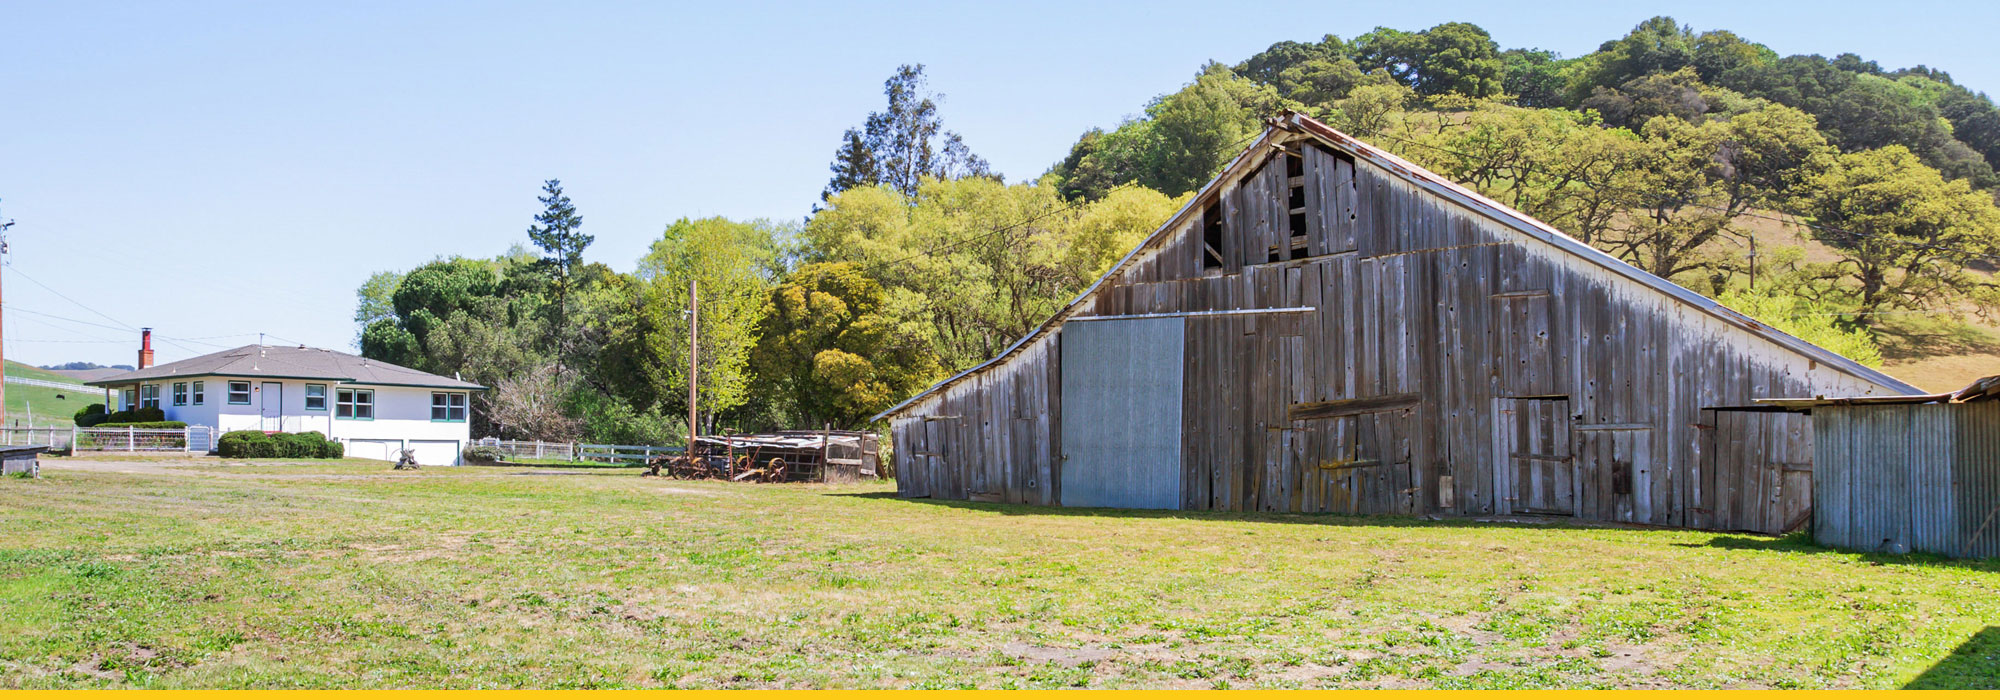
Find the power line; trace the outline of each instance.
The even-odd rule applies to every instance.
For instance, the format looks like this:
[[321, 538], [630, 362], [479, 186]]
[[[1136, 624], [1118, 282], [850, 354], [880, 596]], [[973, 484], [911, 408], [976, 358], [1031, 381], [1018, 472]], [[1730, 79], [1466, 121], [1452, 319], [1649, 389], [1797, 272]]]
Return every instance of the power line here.
[[12, 312], [29, 314], [77, 324], [113, 330], [124, 331], [129, 329], [124, 328], [75, 319], [48, 313], [15, 307], [10, 304], [0, 304], [0, 308]]
[[13, 270], [22, 277], [70, 303], [93, 313], [123, 327], [123, 330], [137, 331], [139, 329], [121, 321], [65, 295], [51, 287], [28, 275], [10, 262], [3, 264], [9, 269]]

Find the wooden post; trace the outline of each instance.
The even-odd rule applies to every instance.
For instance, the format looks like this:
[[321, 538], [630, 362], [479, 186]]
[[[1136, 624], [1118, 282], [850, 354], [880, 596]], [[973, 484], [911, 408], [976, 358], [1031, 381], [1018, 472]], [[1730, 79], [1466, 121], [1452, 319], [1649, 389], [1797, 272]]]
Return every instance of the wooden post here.
[[822, 446], [819, 458], [819, 481], [823, 483], [827, 481], [828, 459], [830, 452], [830, 422], [823, 424], [822, 439]]
[[699, 336], [698, 281], [690, 278], [689, 329], [690, 346], [689, 351], [688, 404], [689, 417], [688, 436], [684, 457], [691, 463], [695, 456], [695, 450], [698, 419], [697, 387], [698, 383], [698, 340]]

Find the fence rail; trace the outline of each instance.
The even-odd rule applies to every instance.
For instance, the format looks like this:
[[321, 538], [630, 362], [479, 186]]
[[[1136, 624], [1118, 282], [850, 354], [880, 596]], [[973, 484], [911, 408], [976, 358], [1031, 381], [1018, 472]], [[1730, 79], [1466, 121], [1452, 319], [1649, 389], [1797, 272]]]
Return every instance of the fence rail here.
[[7, 446], [45, 445], [56, 452], [69, 449], [73, 439], [73, 428], [65, 426], [58, 428], [0, 428], [0, 442]]
[[644, 463], [654, 458], [682, 454], [686, 450], [682, 447], [594, 444], [517, 440], [505, 440], [489, 437], [475, 440], [473, 445], [497, 448], [511, 459], [549, 459]]
[[73, 451], [113, 451], [134, 452], [187, 451], [189, 429], [88, 428], [76, 429], [74, 441], [71, 447]]
[[100, 387], [93, 387], [81, 384], [27, 377], [9, 375], [4, 377], [6, 383], [53, 388], [84, 393], [102, 394], [105, 390]]
[[587, 460], [646, 463], [654, 458], [682, 454], [686, 449], [681, 447], [613, 445], [579, 444], [578, 449], [578, 458]]

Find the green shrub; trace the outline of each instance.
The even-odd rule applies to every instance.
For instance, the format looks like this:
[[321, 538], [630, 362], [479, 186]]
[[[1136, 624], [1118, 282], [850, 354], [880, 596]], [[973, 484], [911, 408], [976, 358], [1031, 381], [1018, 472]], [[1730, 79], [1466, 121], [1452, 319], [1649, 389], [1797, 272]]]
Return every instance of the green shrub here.
[[88, 405], [74, 414], [73, 421], [77, 427], [92, 427], [105, 422], [108, 418], [105, 405], [99, 403]]
[[217, 446], [219, 455], [226, 458], [265, 458], [278, 456], [278, 444], [271, 436], [256, 430], [241, 430], [224, 433], [218, 440]]
[[473, 445], [464, 449], [462, 454], [463, 460], [468, 463], [475, 464], [495, 464], [505, 461], [509, 455], [495, 446], [487, 445]]
[[287, 433], [273, 436], [280, 446], [279, 451], [281, 457], [290, 458], [316, 458], [324, 441], [323, 435], [316, 433]]
[[72, 418], [78, 427], [99, 427], [109, 424], [116, 424], [122, 428], [125, 424], [144, 423], [155, 423], [165, 421], [165, 414], [162, 408], [154, 407], [145, 407], [105, 414], [101, 404], [91, 404], [80, 411]]
[[268, 434], [253, 429], [225, 433], [217, 442], [219, 456], [230, 458], [266, 458], [321, 459], [338, 458], [344, 456], [344, 446], [316, 431], [301, 433], [282, 433]]
[[187, 423], [180, 421], [166, 421], [116, 423], [100, 423], [90, 427], [105, 428], [165, 429], [182, 429], [187, 427]]

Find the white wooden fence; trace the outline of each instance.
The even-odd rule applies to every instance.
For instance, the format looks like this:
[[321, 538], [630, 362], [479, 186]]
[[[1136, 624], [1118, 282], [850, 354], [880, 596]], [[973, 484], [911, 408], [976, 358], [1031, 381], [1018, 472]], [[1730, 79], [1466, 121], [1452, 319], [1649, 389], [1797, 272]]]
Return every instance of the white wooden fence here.
[[88, 452], [185, 452], [206, 453], [214, 448], [214, 429], [205, 425], [175, 429], [103, 428], [0, 428], [0, 443], [7, 445], [47, 445], [53, 451]]
[[82, 384], [11, 375], [6, 375], [4, 379], [5, 383], [44, 387], [76, 392], [88, 395], [100, 395], [105, 392], [105, 388], [88, 386]]
[[682, 447], [631, 445], [617, 445], [515, 440], [505, 440], [489, 437], [476, 440], [474, 445], [498, 448], [511, 459], [545, 459], [575, 461], [584, 460], [596, 461], [645, 463], [653, 458], [681, 454], [686, 450]]

